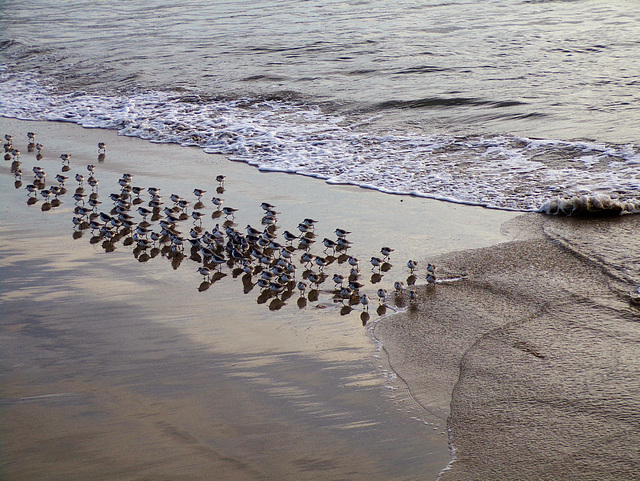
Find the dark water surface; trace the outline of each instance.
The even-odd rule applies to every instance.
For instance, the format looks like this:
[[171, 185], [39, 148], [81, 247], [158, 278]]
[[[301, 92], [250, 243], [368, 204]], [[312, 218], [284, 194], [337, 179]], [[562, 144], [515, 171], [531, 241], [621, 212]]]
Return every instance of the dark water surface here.
[[1, 22], [2, 96], [1, 115], [26, 119], [66, 120], [90, 127], [118, 129], [121, 133], [158, 141], [197, 145], [209, 152], [223, 153], [266, 170], [286, 171], [380, 190], [504, 209], [536, 211], [548, 198], [598, 194], [634, 203], [629, 210], [638, 211], [638, 116], [639, 14], [632, 4], [591, 0], [564, 2], [495, 1], [433, 2], [277, 2], [136, 2], [27, 2], [3, 1]]

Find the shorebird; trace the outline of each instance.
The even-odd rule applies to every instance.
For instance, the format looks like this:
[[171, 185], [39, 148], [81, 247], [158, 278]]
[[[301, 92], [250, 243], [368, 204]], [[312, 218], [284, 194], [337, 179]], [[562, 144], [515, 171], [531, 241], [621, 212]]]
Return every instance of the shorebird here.
[[377, 295], [381, 303], [384, 304], [385, 300], [387, 296], [387, 291], [384, 289], [380, 288], [377, 292]]
[[352, 256], [351, 256], [348, 258], [348, 262], [350, 266], [357, 270], [359, 269], [359, 260], [356, 258]]
[[75, 175], [75, 180], [78, 182], [79, 186], [82, 186], [84, 182], [84, 177], [83, 175], [78, 173], [78, 174]]
[[275, 208], [275, 206], [266, 202], [262, 202], [261, 207], [263, 210], [268, 211], [273, 211]]
[[301, 257], [301, 262], [307, 265], [313, 262], [313, 258], [314, 258], [313, 254], [312, 254], [308, 252], [304, 252]]
[[298, 225], [298, 229], [303, 233], [306, 233], [312, 230], [313, 228], [312, 226], [308, 225], [303, 222]]
[[339, 291], [339, 296], [345, 299], [350, 298], [353, 293], [351, 289], [349, 287], [343, 286], [342, 286]]
[[344, 281], [344, 276], [336, 273], [336, 274], [333, 275], [333, 280], [336, 285], [342, 285], [342, 284]]
[[99, 142], [98, 145], [98, 153], [105, 153], [106, 149], [106, 144], [103, 142]]
[[340, 237], [338, 238], [343, 238], [347, 236], [347, 235], [351, 233], [350, 231], [347, 231], [343, 229], [337, 228], [335, 231], [336, 236]]
[[193, 192], [195, 196], [199, 199], [208, 191], [196, 188]]
[[226, 207], [226, 206], [222, 208], [222, 210], [225, 216], [230, 216], [235, 217], [235, 213], [238, 209], [230, 207]]
[[307, 237], [300, 237], [299, 248], [302, 248], [306, 249], [310, 248], [311, 244], [312, 244], [316, 241], [313, 239], [311, 239]]
[[368, 310], [369, 300], [367, 294], [363, 294], [360, 298], [360, 302], [363, 306], [363, 310]]
[[318, 221], [311, 218], [305, 218], [302, 223], [311, 227], [315, 226], [315, 225]]
[[60, 159], [61, 157], [62, 162], [68, 164], [70, 161], [71, 154], [61, 154]]
[[319, 266], [321, 271], [322, 271], [327, 264], [327, 261], [323, 258], [319, 256], [316, 256], [315, 259], [315, 264]]
[[319, 284], [321, 279], [319, 275], [315, 273], [310, 273], [308, 277], [308, 279], [311, 283], [316, 285], [317, 287]]
[[429, 263], [427, 267], [427, 272], [431, 274], [435, 274], [435, 272], [437, 268], [436, 266]]
[[352, 244], [350, 241], [345, 238], [338, 238], [336, 244], [337, 244], [337, 248], [342, 249], [348, 249]]
[[411, 273], [413, 273], [416, 268], [418, 264], [418, 262], [417, 261], [409, 260], [407, 263], [407, 267], [408, 267]]
[[389, 255], [395, 250], [389, 247], [382, 247], [381, 250], [381, 254], [385, 257], [383, 258], [387, 259], [391, 256]]
[[124, 176], [118, 180], [118, 184], [122, 187], [129, 187], [130, 185], [131, 180], [126, 178]]
[[44, 147], [43, 144], [39, 143], [36, 143], [36, 150], [37, 150], [39, 154]]
[[217, 206], [217, 207], [219, 211], [221, 207], [223, 202], [223, 199], [219, 197], [214, 197], [211, 199], [213, 204]]
[[283, 236], [286, 242], [290, 243], [299, 238], [299, 237], [294, 235], [294, 234], [287, 230], [283, 232]]
[[27, 135], [29, 143], [30, 144], [36, 143], [35, 142], [35, 138], [36, 134], [33, 132], [28, 132]]
[[297, 287], [300, 292], [300, 295], [303, 296], [307, 288], [307, 284], [305, 282], [301, 281], [300, 280], [297, 284]]
[[395, 288], [396, 292], [400, 292], [404, 290], [404, 283], [401, 281], [395, 281], [394, 286], [394, 290]]
[[426, 280], [428, 284], [432, 285], [436, 283], [436, 277], [434, 274], [428, 273], [426, 277]]
[[46, 177], [46, 173], [43, 169], [39, 168], [37, 170], [34, 168], [35, 179], [43, 183]]
[[61, 174], [57, 174], [56, 176], [56, 180], [59, 182], [60, 186], [64, 186], [64, 184], [68, 178], [68, 177]]
[[52, 191], [48, 189], [44, 189], [40, 191], [41, 196], [45, 199], [45, 202], [49, 202], [48, 201], [52, 194]]
[[224, 185], [224, 184], [226, 177], [227, 176], [221, 175], [217, 175], [216, 180], [220, 185], [220, 186]]
[[203, 275], [204, 279], [206, 280], [210, 278], [212, 272], [209, 268], [202, 266], [197, 269], [197, 272]]
[[95, 171], [96, 166], [92, 164], [88, 164], [90, 165], [87, 165], [87, 169], [90, 174], [93, 175]]
[[337, 246], [336, 242], [332, 241], [331, 239], [325, 238], [323, 239], [323, 243], [325, 247], [325, 253], [327, 249], [331, 249], [335, 251], [335, 250]]
[[383, 263], [382, 259], [381, 259], [377, 257], [371, 257], [370, 263], [373, 265], [372, 270], [375, 270], [376, 267], [380, 268], [381, 264]]

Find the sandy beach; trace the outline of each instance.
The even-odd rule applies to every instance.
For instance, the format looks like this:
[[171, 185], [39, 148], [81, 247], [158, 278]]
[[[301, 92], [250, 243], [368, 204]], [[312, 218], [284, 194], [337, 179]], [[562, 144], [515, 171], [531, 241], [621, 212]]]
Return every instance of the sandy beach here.
[[[438, 261], [450, 271], [464, 277], [460, 283], [442, 284], [428, 291], [416, 308], [378, 323], [375, 330], [389, 353], [391, 363], [429, 410], [447, 418], [455, 459], [439, 480], [507, 479], [512, 480], [636, 480], [640, 469], [638, 422], [640, 383], [637, 348], [640, 338], [638, 300], [639, 266], [637, 235], [640, 220], [635, 216], [590, 220], [525, 215], [504, 225], [517, 240], [491, 247], [445, 255]], [[438, 411], [450, 399], [450, 412]], [[434, 385], [440, 389], [435, 396]]]
[[[107, 141], [106, 159], [97, 165], [102, 193], [127, 171], [144, 184], [187, 194], [196, 186], [215, 188], [215, 174], [226, 173], [227, 196], [246, 215], [241, 222], [259, 223], [261, 201], [277, 204], [282, 225], [294, 227], [305, 216], [319, 219], [319, 236], [341, 227], [350, 229], [354, 253], [365, 260], [383, 245], [394, 245], [397, 264], [367, 287], [373, 299], [379, 285], [391, 291], [394, 280], [411, 281], [405, 259], [437, 263], [439, 283], [427, 286], [422, 274], [414, 287], [420, 299], [410, 304], [406, 291], [370, 306], [368, 326], [362, 327], [364, 308], [333, 301], [328, 288], [301, 305], [296, 295], [277, 305], [272, 298], [261, 300], [231, 273], [203, 290], [195, 262], [136, 258], [123, 245], [108, 253], [87, 234], [74, 239], [73, 200], [44, 211], [42, 199], [30, 206], [24, 186], [15, 187], [9, 161], [2, 168], [2, 470], [4, 479], [212, 479], [314, 479], [435, 479], [450, 461], [449, 444], [454, 447], [453, 460], [440, 475], [441, 480], [494, 479], [634, 479], [640, 468], [637, 454], [638, 364], [636, 353], [639, 315], [633, 291], [638, 282], [637, 217], [629, 216], [591, 221], [495, 211], [378, 193], [347, 186], [329, 186], [317, 179], [262, 172], [198, 150], [120, 137], [109, 131], [87, 130], [71, 124], [24, 122], [2, 119], [2, 131], [16, 134], [34, 130], [47, 146], [38, 164], [52, 172], [60, 165], [59, 153], [71, 152], [75, 171], [95, 161], [97, 141]], [[24, 153], [23, 168], [33, 163], [34, 152]]]
[[[348, 186], [327, 186], [322, 180], [260, 171], [196, 149], [117, 136], [113, 131], [88, 130], [72, 124], [1, 120], [2, 131], [19, 137], [24, 184], [16, 188], [9, 160], [2, 164], [2, 432], [2, 470], [4, 479], [211, 479], [212, 473], [219, 479], [434, 479], [449, 461], [446, 420], [449, 398], [436, 396], [437, 409], [422, 409], [431, 402], [416, 398], [392, 370], [370, 334], [370, 326], [378, 321], [379, 302], [371, 301], [369, 326], [362, 327], [363, 308], [333, 301], [330, 286], [320, 290], [319, 299], [301, 302], [297, 294], [280, 304], [264, 300], [231, 272], [201, 292], [202, 276], [196, 272], [197, 264], [185, 258], [177, 266], [162, 256], [147, 260], [120, 243], [110, 253], [86, 231], [78, 239], [71, 221], [75, 204], [67, 195], [60, 206], [43, 210], [44, 199], [28, 206], [26, 186], [32, 179], [31, 167], [38, 165], [47, 170], [49, 186], [61, 166], [60, 154], [71, 153], [71, 172], [87, 175], [86, 164], [95, 164], [100, 198], [106, 204], [122, 173], [131, 173], [141, 186], [158, 185], [167, 198], [173, 191], [188, 197], [195, 186], [216, 192], [215, 175], [226, 174], [225, 200], [238, 209], [239, 230], [247, 223], [260, 225], [261, 201], [276, 204], [282, 229], [293, 229], [305, 216], [318, 219], [317, 235], [321, 239], [340, 227], [351, 231], [352, 252], [362, 260], [367, 292], [374, 300], [378, 286], [393, 291], [393, 282], [411, 276], [404, 263], [414, 257], [425, 267], [427, 256], [496, 244], [506, 239], [499, 227], [517, 214], [406, 197], [392, 196]], [[366, 261], [384, 245], [393, 245], [392, 268], [377, 280]], [[25, 148], [27, 131], [37, 132], [37, 140], [45, 145], [41, 161]], [[386, 313], [406, 307], [406, 299], [388, 297]], [[98, 162], [97, 142], [107, 142], [105, 161]], [[78, 184], [69, 179], [69, 191]]]

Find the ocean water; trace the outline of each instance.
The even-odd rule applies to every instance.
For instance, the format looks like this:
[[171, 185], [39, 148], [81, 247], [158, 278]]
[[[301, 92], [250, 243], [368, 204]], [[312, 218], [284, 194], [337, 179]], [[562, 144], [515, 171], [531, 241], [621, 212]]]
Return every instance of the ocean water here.
[[[280, 171], [323, 179], [332, 184], [352, 184], [389, 193], [400, 193], [503, 210], [560, 213], [606, 209], [636, 213], [640, 208], [640, 119], [636, 112], [640, 78], [640, 15], [631, 3], [594, 1], [523, 1], [401, 2], [361, 1], [152, 2], [13, 1], [0, 4], [0, 116], [22, 119], [63, 121], [151, 141], [197, 147], [269, 171]], [[625, 283], [623, 291], [637, 296], [638, 268], [634, 231], [608, 231], [604, 222], [600, 238], [589, 231], [546, 233]], [[425, 462], [422, 430], [413, 427], [411, 436], [400, 426], [397, 446], [386, 448], [380, 440], [395, 439], [386, 432], [358, 434], [379, 441], [365, 448], [374, 457], [388, 449], [387, 458], [402, 466], [386, 465], [397, 477], [418, 478]], [[277, 359], [267, 368], [238, 370], [239, 386], [248, 386], [244, 379], [257, 379], [273, 391], [273, 379], [286, 379], [277, 397], [307, 403], [299, 366]], [[346, 337], [335, 311], [322, 318], [325, 332]], [[334, 392], [336, 376], [324, 381], [308, 380], [308, 392]], [[283, 319], [303, 317], [306, 311], [290, 305], [279, 314]], [[231, 306], [244, 312], [247, 297], [236, 288]], [[317, 411], [288, 409], [288, 417], [312, 418]], [[189, 326], [204, 338], [210, 335], [201, 325]], [[254, 307], [256, 324], [263, 321], [263, 312]], [[635, 370], [621, 382], [637, 379]], [[292, 321], [277, 331], [290, 332]], [[363, 378], [378, 388], [379, 380]], [[613, 249], [609, 239], [621, 237]], [[481, 426], [491, 429], [492, 419]]]
[[639, 211], [640, 123], [636, 108], [640, 95], [640, 15], [632, 3], [597, 1], [397, 1], [348, 1], [166, 2], [11, 1], [2, 2], [0, 24], [0, 115], [24, 119], [64, 120], [95, 128], [117, 129], [121, 134], [157, 141], [194, 145], [267, 170], [290, 172], [379, 190], [515, 211], [572, 212], [577, 197], [580, 204], [613, 205], [618, 211]]

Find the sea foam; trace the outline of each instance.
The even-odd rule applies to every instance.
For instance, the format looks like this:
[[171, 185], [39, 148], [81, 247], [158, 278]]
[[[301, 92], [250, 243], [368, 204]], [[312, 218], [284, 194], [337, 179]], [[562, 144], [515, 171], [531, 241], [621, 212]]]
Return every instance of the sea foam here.
[[115, 129], [122, 135], [137, 137], [154, 142], [168, 142], [201, 147], [205, 152], [227, 155], [231, 160], [245, 162], [262, 170], [292, 173], [319, 178], [333, 184], [350, 184], [394, 194], [411, 195], [506, 210], [575, 214], [600, 210], [636, 213], [638, 204], [640, 152], [634, 145], [611, 145], [582, 141], [577, 142], [504, 136], [457, 136], [442, 134], [367, 131], [367, 121], [326, 114], [317, 106], [294, 102], [260, 100], [256, 99], [220, 100], [202, 97], [194, 93], [153, 91], [133, 92], [126, 96], [100, 96], [79, 92], [60, 94], [32, 74], [0, 74], [0, 115], [19, 119], [73, 122], [87, 128]]

